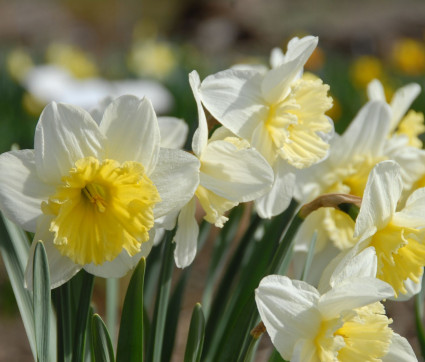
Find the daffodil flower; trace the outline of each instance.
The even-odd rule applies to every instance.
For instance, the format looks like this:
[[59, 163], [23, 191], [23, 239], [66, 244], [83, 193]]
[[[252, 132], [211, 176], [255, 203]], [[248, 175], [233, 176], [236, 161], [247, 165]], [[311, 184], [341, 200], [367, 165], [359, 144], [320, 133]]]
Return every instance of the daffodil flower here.
[[[321, 194], [332, 193], [348, 193], [361, 197], [365, 189], [369, 174], [373, 167], [381, 161], [391, 159], [396, 161], [402, 166], [401, 171], [403, 186], [407, 190], [425, 171], [425, 152], [415, 147], [409, 147], [406, 143], [396, 144], [389, 137], [390, 123], [392, 115], [389, 105], [380, 101], [370, 101], [361, 109], [342, 136], [335, 135], [331, 142], [330, 152], [328, 158], [320, 163], [297, 173], [297, 182], [299, 188], [296, 194], [299, 201], [303, 203], [310, 201]], [[301, 226], [296, 236], [296, 243], [295, 250], [303, 254], [308, 250], [314, 231], [317, 230], [316, 255], [313, 264], [324, 265], [342, 250], [352, 248], [356, 242], [353, 236], [355, 222], [347, 215], [341, 211], [335, 209], [323, 208], [309, 215]]]
[[375, 278], [376, 270], [376, 255], [373, 248], [368, 248], [353, 258], [345, 258], [334, 268], [329, 277], [325, 274], [321, 283], [323, 287], [318, 290], [305, 282], [278, 275], [271, 275], [264, 278], [256, 290], [255, 297], [259, 313], [274, 346], [285, 360], [309, 362], [318, 361], [348, 361], [417, 361], [413, 351], [405, 339], [392, 331], [389, 325], [392, 321], [386, 317], [384, 308], [380, 301], [393, 295], [393, 290], [388, 284]]
[[200, 81], [198, 73], [194, 71], [188, 76], [198, 108], [199, 125], [193, 136], [192, 147], [194, 154], [200, 161], [200, 182], [195, 192], [195, 196], [181, 211], [178, 217], [178, 228], [174, 239], [176, 243], [175, 258], [177, 267], [187, 267], [192, 261], [196, 254], [197, 239], [199, 230], [195, 217], [196, 203], [197, 198], [206, 213], [205, 220], [221, 228], [228, 219], [224, 214], [239, 203], [253, 200], [261, 196], [271, 188], [273, 180], [273, 171], [265, 159], [255, 150], [250, 147], [248, 142], [237, 137], [228, 130], [222, 127], [216, 130], [210, 139], [208, 139], [208, 127], [206, 117], [199, 96]]
[[219, 72], [204, 79], [199, 90], [201, 101], [210, 113], [225, 127], [239, 137], [249, 142], [251, 146], [258, 150], [274, 169], [274, 183], [272, 188], [267, 194], [256, 200], [256, 208], [260, 216], [269, 218], [280, 213], [288, 206], [291, 199], [295, 181], [294, 170], [311, 166], [326, 157], [329, 146], [325, 135], [333, 130], [333, 122], [323, 114], [332, 106], [332, 100], [327, 94], [329, 87], [319, 79], [314, 80], [302, 78], [303, 66], [317, 45], [318, 39], [310, 35], [301, 39], [295, 38], [289, 42], [286, 55], [275, 50], [271, 56], [272, 69], [268, 70], [262, 67], [237, 67]]
[[376, 165], [370, 174], [364, 194], [361, 208], [356, 221], [354, 236], [359, 240], [356, 247], [360, 250], [368, 246], [374, 246], [378, 257], [378, 267], [377, 278], [389, 283], [394, 289], [396, 296], [400, 293], [404, 294], [408, 292], [406, 285], [409, 279], [417, 284], [416, 293], [419, 288], [425, 262], [425, 188], [418, 189], [411, 194], [407, 200], [403, 209], [397, 211], [397, 204], [401, 196], [403, 187], [400, 167], [395, 161], [385, 161]]
[[[160, 148], [160, 136], [156, 116], [149, 100], [124, 95], [113, 102], [107, 107], [99, 126], [85, 110], [70, 105], [51, 103], [43, 110], [36, 128], [34, 150], [11, 151], [0, 155], [0, 207], [7, 217], [28, 231], [35, 232], [34, 241], [43, 240], [47, 251], [53, 289], [62, 284], [82, 268], [95, 275], [106, 277], [120, 277], [133, 267], [141, 257], [148, 254], [152, 245], [155, 220], [169, 213], [179, 209], [191, 199], [199, 181], [199, 161], [191, 155], [182, 151]], [[32, 268], [29, 263], [26, 274], [27, 285], [31, 285]]]

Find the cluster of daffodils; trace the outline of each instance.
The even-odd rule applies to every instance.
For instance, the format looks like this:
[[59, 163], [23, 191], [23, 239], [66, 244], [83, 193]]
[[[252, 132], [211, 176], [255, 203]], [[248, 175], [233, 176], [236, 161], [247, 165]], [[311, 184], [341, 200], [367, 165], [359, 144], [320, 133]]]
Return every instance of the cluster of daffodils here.
[[[90, 112], [77, 106], [52, 102], [42, 112], [36, 130], [33, 150], [16, 150], [0, 155], [0, 208], [7, 217], [34, 235], [34, 241], [43, 240], [47, 252], [52, 288], [60, 286], [82, 269], [100, 277], [121, 277], [136, 265], [140, 258], [146, 257], [164, 230], [174, 229], [174, 259], [179, 268], [189, 267], [196, 255], [199, 230], [197, 215], [202, 213], [207, 222], [222, 228], [228, 219], [225, 213], [242, 202], [253, 202], [255, 212], [262, 218], [271, 218], [285, 211], [293, 198], [303, 205], [324, 194], [343, 193], [363, 198], [356, 222], [340, 210], [322, 207], [308, 215], [296, 234], [293, 259], [296, 272], [302, 270], [307, 255], [315, 254], [310, 273], [303, 282], [278, 275], [266, 276], [261, 282], [255, 296], [259, 313], [272, 342], [284, 359], [296, 361], [408, 361], [416, 359], [408, 342], [392, 331], [382, 301], [388, 298], [401, 300], [419, 292], [425, 260], [425, 187], [425, 154], [418, 136], [424, 130], [423, 115], [407, 110], [420, 91], [419, 85], [411, 84], [396, 92], [390, 104], [386, 102], [382, 85], [376, 80], [369, 84], [368, 91], [370, 100], [360, 111], [343, 135], [334, 134], [332, 120], [324, 114], [332, 107], [329, 89], [319, 78], [303, 73], [303, 67], [319, 42], [315, 36], [291, 39], [285, 53], [276, 49], [271, 53], [270, 67], [239, 65], [201, 79], [196, 71], [189, 74], [189, 81], [198, 110], [198, 126], [193, 136], [191, 153], [181, 150], [187, 135], [187, 125], [172, 117], [157, 117], [151, 102], [146, 98], [124, 95], [113, 100], [109, 98]], [[210, 133], [206, 111], [221, 125]], [[27, 285], [32, 286], [32, 260], [30, 256], [26, 274]], [[315, 249], [310, 245], [316, 235]]]

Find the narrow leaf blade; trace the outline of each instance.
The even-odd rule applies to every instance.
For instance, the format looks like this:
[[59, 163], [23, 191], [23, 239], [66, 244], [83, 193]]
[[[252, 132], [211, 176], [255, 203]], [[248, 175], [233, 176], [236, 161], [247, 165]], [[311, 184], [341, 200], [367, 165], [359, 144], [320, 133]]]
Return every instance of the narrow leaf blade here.
[[199, 303], [195, 305], [192, 315], [189, 331], [185, 354], [184, 361], [187, 362], [199, 362], [201, 358], [202, 350], [204, 341], [205, 333], [205, 320], [201, 305]]
[[113, 362], [115, 361], [113, 348], [109, 333], [106, 326], [101, 318], [98, 314], [94, 314], [92, 318], [92, 353], [95, 362]]

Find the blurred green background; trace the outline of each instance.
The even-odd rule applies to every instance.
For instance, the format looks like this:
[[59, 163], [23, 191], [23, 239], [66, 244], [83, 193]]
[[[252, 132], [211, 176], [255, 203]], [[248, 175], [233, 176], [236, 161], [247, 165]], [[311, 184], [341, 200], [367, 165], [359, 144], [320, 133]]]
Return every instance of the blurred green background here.
[[[82, 81], [94, 78], [109, 81], [128, 79], [141, 79], [162, 83], [171, 94], [174, 101], [163, 114], [185, 119], [190, 126], [189, 141], [196, 126], [196, 108], [188, 82], [187, 74], [195, 68], [202, 78], [237, 63], [267, 63], [271, 49], [277, 45], [286, 50], [286, 43], [292, 36], [319, 35], [319, 46], [306, 66], [306, 70], [320, 76], [330, 87], [335, 104], [329, 114], [334, 120], [337, 132], [342, 132], [366, 99], [366, 84], [375, 77], [382, 81], [389, 100], [397, 88], [411, 82], [418, 82], [423, 88], [425, 71], [425, 2], [418, 0], [372, 0], [367, 1], [331, 0], [228, 0], [206, 1], [184, 0], [131, 0], [127, 1], [109, 0], [16, 0], [12, 1], [2, 0], [0, 4], [0, 152], [6, 152], [15, 142], [21, 148], [32, 148], [35, 125], [46, 101], [30, 90], [27, 78], [30, 71], [47, 64], [65, 69], [75, 80]], [[0, 361], [16, 361], [31, 360], [22, 327], [14, 325], [18, 313], [5, 270], [0, 263], [0, 335], [9, 337], [0, 339]], [[425, 112], [425, 96], [423, 91], [412, 106], [415, 111]]]

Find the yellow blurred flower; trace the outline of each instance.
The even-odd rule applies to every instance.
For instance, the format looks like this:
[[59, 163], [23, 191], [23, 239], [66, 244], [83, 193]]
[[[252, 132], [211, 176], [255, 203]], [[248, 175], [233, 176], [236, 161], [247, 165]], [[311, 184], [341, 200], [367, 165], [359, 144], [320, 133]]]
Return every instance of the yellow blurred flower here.
[[394, 45], [392, 51], [392, 60], [396, 67], [401, 71], [406, 74], [411, 75], [417, 75], [423, 73], [425, 70], [425, 43], [409, 38], [404, 38], [397, 41]]
[[25, 76], [29, 70], [33, 67], [33, 63], [32, 59], [30, 55], [27, 51], [22, 48], [17, 48], [8, 53], [6, 61], [7, 65], [7, 69], [10, 75], [15, 81], [20, 82]]
[[417, 137], [421, 134], [425, 132], [424, 117], [423, 112], [417, 112], [411, 109], [407, 114], [402, 120], [396, 132], [398, 134], [403, 134], [409, 137], [409, 145], [418, 148], [422, 148], [422, 141]]
[[342, 112], [342, 108], [340, 103], [336, 97], [332, 94], [330, 96], [332, 97], [333, 101], [332, 109], [331, 107], [326, 113], [326, 115], [330, 117], [334, 122], [336, 122], [340, 119]]
[[22, 98], [22, 105], [26, 112], [31, 115], [34, 116], [39, 116], [45, 106], [44, 102], [38, 99], [33, 95], [31, 93], [25, 92]]
[[128, 59], [128, 65], [130, 69], [140, 76], [148, 76], [160, 79], [167, 77], [175, 68], [177, 64], [177, 57], [175, 51], [170, 44], [161, 41], [151, 40], [147, 40], [147, 41], [135, 43], [130, 52]]
[[98, 69], [94, 61], [90, 57], [90, 56], [78, 48], [72, 45], [61, 43], [53, 43], [49, 45], [46, 54], [46, 58], [48, 62], [62, 67], [68, 70], [77, 78], [88, 78], [98, 76]]
[[350, 73], [352, 80], [357, 87], [361, 88], [365, 88], [370, 81], [376, 78], [382, 78], [384, 73], [383, 66], [381, 60], [374, 56], [367, 55], [357, 58], [351, 66]]

